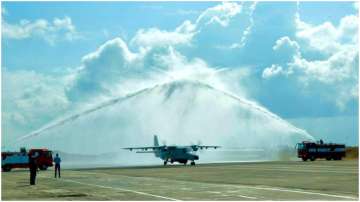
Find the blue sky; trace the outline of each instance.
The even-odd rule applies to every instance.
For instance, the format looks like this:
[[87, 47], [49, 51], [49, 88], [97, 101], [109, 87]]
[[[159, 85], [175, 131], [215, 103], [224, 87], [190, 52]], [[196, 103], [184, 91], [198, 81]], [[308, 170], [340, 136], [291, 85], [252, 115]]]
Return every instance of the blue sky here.
[[[153, 71], [174, 73], [178, 77], [202, 79], [212, 85], [218, 85], [233, 93], [254, 101], [264, 106], [274, 113], [311, 133], [316, 137], [357, 145], [358, 137], [358, 7], [354, 2], [264, 2], [257, 3], [251, 2], [222, 3], [218, 2], [153, 2], [149, 3], [137, 2], [2, 2], [2, 99], [3, 103], [2, 116], [2, 134], [8, 139], [26, 134], [61, 116], [91, 105], [97, 102], [128, 93], [158, 81], [160, 76], [155, 76]], [[191, 66], [195, 64], [202, 66], [201, 70], [194, 68], [188, 72], [174, 67], [181, 66]], [[220, 82], [214, 83], [208, 72], [219, 71]], [[345, 141], [341, 134], [328, 134], [332, 131], [344, 131], [347, 135]], [[172, 63], [162, 60], [163, 56], [171, 59]], [[311, 124], [317, 119], [317, 125]]]

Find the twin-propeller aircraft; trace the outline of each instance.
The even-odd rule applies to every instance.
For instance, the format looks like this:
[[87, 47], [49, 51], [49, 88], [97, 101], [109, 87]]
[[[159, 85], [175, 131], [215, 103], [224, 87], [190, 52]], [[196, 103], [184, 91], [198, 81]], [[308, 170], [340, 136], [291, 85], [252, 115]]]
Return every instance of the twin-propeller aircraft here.
[[168, 146], [164, 145], [160, 146], [158, 140], [157, 136], [155, 134], [154, 139], [154, 146], [152, 147], [136, 147], [122, 148], [124, 149], [132, 151], [133, 150], [139, 150], [135, 153], [154, 153], [156, 157], [160, 158], [164, 160], [164, 164], [165, 166], [168, 162], [172, 163], [177, 162], [182, 163], [186, 165], [188, 161], [191, 161], [191, 165], [195, 165], [195, 160], [199, 160], [199, 156], [192, 153], [199, 150], [212, 148], [216, 149], [220, 147], [220, 146], [195, 145], [183, 146]]

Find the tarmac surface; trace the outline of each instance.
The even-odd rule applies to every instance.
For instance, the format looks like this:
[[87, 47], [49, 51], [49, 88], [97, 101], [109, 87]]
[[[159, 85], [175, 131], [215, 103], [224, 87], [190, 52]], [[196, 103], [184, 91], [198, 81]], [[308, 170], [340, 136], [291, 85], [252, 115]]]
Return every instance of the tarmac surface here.
[[62, 170], [62, 179], [54, 179], [53, 167], [47, 171], [39, 171], [37, 178], [37, 185], [29, 186], [29, 170], [16, 170], [9, 172], [2, 172], [2, 200], [247, 200], [358, 200], [358, 160], [332, 161], [326, 161], [318, 160], [313, 162], [292, 161], [284, 162], [231, 163], [207, 164], [201, 164], [194, 166], [173, 165], [167, 166], [152, 166], [117, 168], [75, 169]]

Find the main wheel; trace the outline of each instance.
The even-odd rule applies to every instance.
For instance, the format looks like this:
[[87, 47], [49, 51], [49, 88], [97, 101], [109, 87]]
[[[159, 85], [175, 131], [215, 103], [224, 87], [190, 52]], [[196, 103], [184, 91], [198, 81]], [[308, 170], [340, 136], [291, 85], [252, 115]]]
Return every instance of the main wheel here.
[[341, 160], [341, 157], [340, 156], [336, 156], [332, 159], [337, 160]]
[[195, 162], [193, 160], [191, 163], [192, 166], [195, 166]]

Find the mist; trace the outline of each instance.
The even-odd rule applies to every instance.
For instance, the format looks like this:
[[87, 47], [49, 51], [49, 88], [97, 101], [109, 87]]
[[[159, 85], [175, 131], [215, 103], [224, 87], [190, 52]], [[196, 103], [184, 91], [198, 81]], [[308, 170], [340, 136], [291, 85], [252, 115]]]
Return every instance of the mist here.
[[[168, 145], [186, 145], [199, 143], [207, 145], [219, 145], [223, 147], [218, 151], [200, 152], [200, 161], [206, 162], [219, 161], [251, 161], [276, 159], [276, 153], [283, 148], [293, 148], [297, 142], [304, 140], [313, 140], [312, 136], [305, 131], [297, 128], [266, 109], [255, 103], [201, 82], [192, 80], [176, 80], [150, 87], [125, 96], [110, 100], [95, 107], [54, 122], [19, 139], [17, 143], [19, 146], [32, 147], [43, 147], [69, 154], [80, 155], [94, 155], [91, 161], [85, 159], [83, 163], [90, 162], [96, 165], [95, 159], [99, 159], [98, 164], [115, 165], [129, 165], [150, 164], [159, 161], [151, 154], [138, 154], [123, 150], [124, 147], [143, 146], [153, 146], [153, 135], [157, 134], [160, 139], [160, 143]], [[76, 160], [77, 164], [82, 164], [80, 160]], [[68, 155], [69, 161], [72, 155]]]

